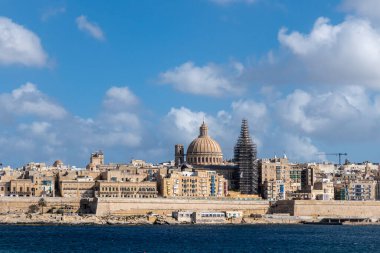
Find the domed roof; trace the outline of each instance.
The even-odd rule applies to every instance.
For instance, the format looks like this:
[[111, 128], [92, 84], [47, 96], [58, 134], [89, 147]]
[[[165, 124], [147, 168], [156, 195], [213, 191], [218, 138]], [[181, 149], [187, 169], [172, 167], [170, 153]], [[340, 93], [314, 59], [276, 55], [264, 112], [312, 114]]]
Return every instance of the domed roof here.
[[217, 142], [210, 137], [208, 136], [206, 137], [199, 137], [193, 140], [189, 146], [187, 150], [187, 155], [194, 154], [192, 155], [199, 154], [206, 154], [211, 153], [218, 154], [222, 154], [221, 148]]
[[209, 136], [208, 135], [208, 128], [204, 121], [200, 128], [200, 134], [197, 138], [192, 141], [187, 150], [187, 157], [202, 154], [210, 154], [220, 156], [222, 156], [222, 151], [219, 144], [213, 139]]

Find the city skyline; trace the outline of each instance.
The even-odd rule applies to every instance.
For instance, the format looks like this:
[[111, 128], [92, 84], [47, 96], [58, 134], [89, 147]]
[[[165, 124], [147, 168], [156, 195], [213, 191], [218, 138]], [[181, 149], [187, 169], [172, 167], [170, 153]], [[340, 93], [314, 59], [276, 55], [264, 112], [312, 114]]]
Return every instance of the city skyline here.
[[[174, 144], [181, 143], [187, 145], [197, 136], [198, 129], [204, 118], [209, 126], [210, 135], [218, 141], [226, 159], [232, 158], [234, 145], [239, 135], [240, 123], [244, 117], [248, 120], [252, 137], [258, 148], [258, 158], [285, 154], [293, 161], [320, 161], [319, 153], [348, 153], [350, 160], [357, 162], [368, 160], [379, 162], [377, 144], [380, 138], [376, 131], [380, 121], [380, 76], [376, 67], [380, 62], [380, 17], [376, 0], [357, 1], [350, 0], [318, 1], [232, 0], [209, 0], [166, 2], [144, 1], [131, 1], [115, 2], [109, 5], [91, 1], [60, 1], [53, 3], [41, 0], [31, 3], [24, 1], [1, 1], [0, 10], [0, 163], [17, 167], [31, 161], [51, 163], [59, 158], [66, 164], [84, 166], [91, 152], [103, 149], [108, 162], [127, 162], [133, 158], [156, 162], [173, 160]], [[335, 163], [335, 156], [328, 158]]]

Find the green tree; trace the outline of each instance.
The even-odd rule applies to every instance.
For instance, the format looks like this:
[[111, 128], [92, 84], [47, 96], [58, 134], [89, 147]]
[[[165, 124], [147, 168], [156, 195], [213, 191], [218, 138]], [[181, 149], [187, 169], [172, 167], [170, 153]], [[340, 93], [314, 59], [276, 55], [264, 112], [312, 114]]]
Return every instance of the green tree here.
[[34, 204], [30, 206], [29, 207], [28, 213], [30, 214], [31, 213], [37, 213], [39, 210], [39, 206]]
[[43, 198], [41, 198], [38, 202], [38, 206], [41, 207], [42, 213], [43, 215], [44, 211], [43, 213], [43, 208], [47, 206], [47, 203], [45, 199]]

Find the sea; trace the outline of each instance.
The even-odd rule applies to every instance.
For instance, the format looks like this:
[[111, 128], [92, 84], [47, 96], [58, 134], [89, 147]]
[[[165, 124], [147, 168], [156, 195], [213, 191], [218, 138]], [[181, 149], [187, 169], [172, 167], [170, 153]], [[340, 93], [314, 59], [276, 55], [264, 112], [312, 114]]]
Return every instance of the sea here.
[[234, 225], [173, 225], [127, 226], [64, 226], [0, 225], [0, 252], [131, 252], [346, 252], [380, 252], [380, 226], [310, 225]]

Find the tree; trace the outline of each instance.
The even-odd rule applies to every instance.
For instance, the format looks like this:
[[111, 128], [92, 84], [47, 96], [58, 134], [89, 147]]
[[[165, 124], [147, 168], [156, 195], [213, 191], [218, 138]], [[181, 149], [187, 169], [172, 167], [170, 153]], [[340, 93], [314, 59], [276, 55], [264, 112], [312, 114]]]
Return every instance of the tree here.
[[41, 198], [38, 202], [38, 206], [41, 207], [42, 211], [42, 215], [43, 213], [43, 208], [47, 206], [47, 202], [46, 201], [44, 198]]
[[28, 213], [37, 213], [39, 210], [39, 206], [34, 204], [30, 206], [29, 207]]

